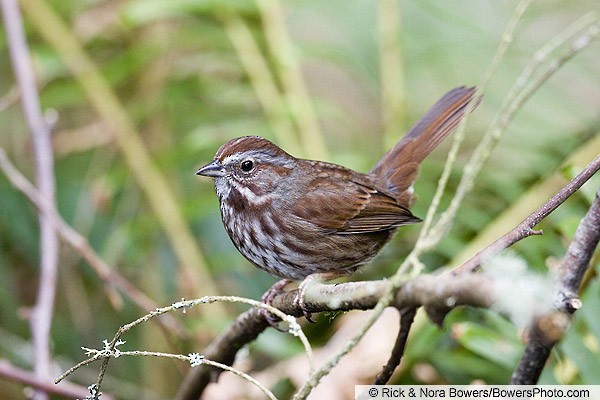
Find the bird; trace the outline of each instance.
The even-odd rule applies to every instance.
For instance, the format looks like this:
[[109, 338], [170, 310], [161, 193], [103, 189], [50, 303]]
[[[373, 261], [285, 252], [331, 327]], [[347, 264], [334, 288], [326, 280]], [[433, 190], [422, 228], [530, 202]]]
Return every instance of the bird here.
[[197, 170], [196, 174], [213, 178], [224, 227], [238, 251], [256, 267], [281, 278], [263, 297], [263, 301], [269, 302], [292, 281], [302, 281], [296, 301], [304, 311], [304, 291], [310, 282], [327, 280], [351, 274], [371, 260], [392, 237], [399, 227], [422, 221], [409, 211], [416, 197], [413, 186], [421, 163], [458, 124], [465, 115], [476, 94], [476, 88], [462, 86], [451, 90], [441, 97], [389, 151], [365, 174], [337, 164], [294, 157], [270, 141], [258, 136], [243, 136], [228, 141], [219, 148], [212, 161]]

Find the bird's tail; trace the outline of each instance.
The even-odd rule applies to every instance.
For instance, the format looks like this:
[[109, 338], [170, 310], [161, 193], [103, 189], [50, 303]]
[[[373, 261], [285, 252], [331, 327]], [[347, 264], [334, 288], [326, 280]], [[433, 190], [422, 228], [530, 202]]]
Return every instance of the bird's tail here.
[[433, 106], [392, 149], [387, 152], [373, 168], [370, 172], [378, 176], [397, 197], [399, 203], [406, 206], [410, 206], [412, 202], [412, 186], [416, 178], [419, 165], [428, 154], [432, 152], [443, 139], [453, 131], [465, 114], [468, 105], [473, 99], [475, 92], [475, 87], [467, 88], [463, 86], [453, 89], [440, 98]]

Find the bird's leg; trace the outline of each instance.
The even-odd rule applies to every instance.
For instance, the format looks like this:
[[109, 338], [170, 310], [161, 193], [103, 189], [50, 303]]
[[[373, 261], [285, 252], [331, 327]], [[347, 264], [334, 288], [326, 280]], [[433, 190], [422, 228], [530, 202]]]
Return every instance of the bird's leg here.
[[348, 275], [348, 271], [329, 271], [331, 272], [316, 273], [309, 275], [299, 284], [298, 288], [297, 295], [294, 301], [295, 305], [299, 307], [302, 311], [305, 317], [309, 322], [314, 323], [311, 313], [307, 311], [305, 304], [304, 298], [308, 287], [319, 284], [340, 277]]
[[[283, 292], [285, 287], [294, 281], [290, 279], [281, 279], [269, 288], [263, 295], [261, 299], [263, 303], [270, 305], [275, 296]], [[279, 324], [280, 318], [276, 316], [264, 308], [260, 308], [260, 313], [267, 321], [272, 327], [278, 330], [283, 331], [283, 330], [279, 328]]]

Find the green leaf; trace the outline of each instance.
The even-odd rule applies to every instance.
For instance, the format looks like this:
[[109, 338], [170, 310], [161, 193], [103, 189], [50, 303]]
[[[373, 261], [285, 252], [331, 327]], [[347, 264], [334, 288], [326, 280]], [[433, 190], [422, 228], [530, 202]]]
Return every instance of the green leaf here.
[[508, 339], [506, 335], [478, 324], [470, 322], [457, 323], [453, 327], [453, 335], [458, 342], [466, 348], [486, 359], [507, 368], [513, 368], [516, 364], [521, 356], [523, 351], [523, 346], [515, 342]]

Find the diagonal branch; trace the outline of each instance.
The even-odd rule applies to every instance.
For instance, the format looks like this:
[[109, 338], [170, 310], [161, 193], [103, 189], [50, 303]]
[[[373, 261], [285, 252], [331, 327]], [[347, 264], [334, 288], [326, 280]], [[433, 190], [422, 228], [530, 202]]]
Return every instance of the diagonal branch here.
[[[40, 194], [37, 190], [18, 170], [9, 160], [4, 149], [0, 148], [0, 169], [5, 175], [13, 186], [24, 194], [39, 211], [48, 217], [61, 238], [78, 252], [94, 270], [100, 279], [105, 285], [107, 292], [111, 295], [113, 286], [121, 290], [136, 304], [145, 311], [151, 310], [159, 307], [155, 302], [107, 264], [92, 248], [87, 239], [69, 225], [64, 220], [58, 213], [55, 207], [51, 206]], [[167, 327], [175, 332], [181, 337], [187, 336], [185, 328], [175, 319], [169, 316], [164, 316], [161, 322]]]
[[535, 318], [529, 329], [527, 346], [518, 366], [513, 374], [511, 383], [531, 385], [536, 384], [553, 347], [563, 336], [568, 327], [572, 314], [582, 306], [578, 293], [584, 273], [590, 266], [590, 260], [600, 239], [600, 189], [596, 194], [595, 200], [577, 228], [574, 237], [558, 270], [557, 287], [555, 298], [555, 306], [557, 310], [549, 314]]
[[593, 160], [573, 179], [554, 196], [535, 211], [524, 220], [516, 227], [484, 249], [479, 252], [473, 257], [463, 264], [451, 271], [456, 275], [475, 271], [482, 263], [494, 256], [518, 241], [532, 235], [540, 233], [532, 229], [551, 213], [582, 186], [586, 182], [600, 169], [600, 155]]

